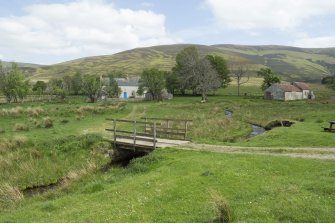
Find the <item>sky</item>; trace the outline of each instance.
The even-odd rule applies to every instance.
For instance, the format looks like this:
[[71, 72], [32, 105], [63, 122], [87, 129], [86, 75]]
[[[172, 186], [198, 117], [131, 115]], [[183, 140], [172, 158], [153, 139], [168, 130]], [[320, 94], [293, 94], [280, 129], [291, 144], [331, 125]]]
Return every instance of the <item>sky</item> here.
[[335, 0], [170, 0], [23, 0], [0, 0], [0, 60], [41, 64], [53, 64], [88, 56], [107, 55], [139, 47], [184, 43], [209, 45], [218, 44], [265, 45], [282, 45], [313, 48], [335, 47]]

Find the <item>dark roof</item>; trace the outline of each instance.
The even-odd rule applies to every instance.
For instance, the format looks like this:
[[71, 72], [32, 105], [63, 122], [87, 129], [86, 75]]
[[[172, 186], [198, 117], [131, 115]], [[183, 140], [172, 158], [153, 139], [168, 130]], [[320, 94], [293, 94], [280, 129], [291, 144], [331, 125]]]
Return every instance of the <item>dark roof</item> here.
[[293, 82], [292, 84], [301, 89], [302, 90], [310, 90], [310, 88], [306, 83], [302, 82]]
[[276, 86], [277, 86], [282, 90], [285, 92], [301, 92], [302, 90], [295, 86], [290, 84], [276, 84]]
[[125, 79], [119, 78], [121, 79], [116, 79], [118, 86], [139, 86], [138, 79]]

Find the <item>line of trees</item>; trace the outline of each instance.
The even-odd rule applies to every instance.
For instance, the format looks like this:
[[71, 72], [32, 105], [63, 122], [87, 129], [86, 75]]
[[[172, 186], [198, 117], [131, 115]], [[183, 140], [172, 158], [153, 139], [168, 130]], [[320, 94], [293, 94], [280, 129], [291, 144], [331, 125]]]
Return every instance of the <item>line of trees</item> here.
[[63, 99], [68, 95], [86, 95], [91, 103], [97, 102], [98, 97], [104, 94], [110, 97], [119, 97], [121, 90], [118, 85], [113, 75], [109, 75], [103, 78], [96, 75], [88, 74], [82, 75], [81, 73], [77, 72], [74, 76], [66, 75], [59, 79], [54, 78], [44, 85], [40, 81], [36, 82], [33, 89], [37, 89], [40, 93], [44, 93], [42, 89], [44, 89], [47, 94], [56, 96]]
[[[40, 97], [45, 94], [63, 99], [68, 95], [86, 95], [90, 102], [95, 102], [102, 93], [110, 97], [119, 97], [121, 91], [114, 77], [114, 74], [110, 74], [102, 79], [109, 83], [104, 83], [101, 78], [95, 75], [83, 75], [78, 72], [71, 76], [70, 75], [66, 75], [61, 78], [51, 78], [48, 82], [38, 81], [32, 85], [25, 77], [23, 73], [15, 63], [12, 63], [10, 67], [2, 65], [0, 60], [0, 92], [5, 96], [8, 103], [22, 101], [30, 92], [39, 95]], [[103, 89], [103, 85], [105, 85]]]
[[[249, 81], [250, 77], [250, 70], [247, 61], [233, 61], [228, 65], [224, 58], [218, 55], [208, 55], [201, 57], [196, 47], [192, 46], [183, 49], [176, 55], [176, 65], [168, 72], [159, 70], [155, 68], [144, 70], [141, 76], [140, 83], [140, 87], [139, 91], [143, 92], [145, 90], [152, 95], [152, 98], [159, 99], [159, 94], [165, 87], [169, 93], [183, 95], [189, 93], [202, 96], [202, 101], [208, 101], [208, 94], [214, 93], [219, 88], [224, 88], [228, 86], [233, 79], [236, 80], [237, 86], [237, 95], [240, 96], [240, 90], [241, 86]], [[277, 74], [269, 68], [261, 68], [257, 73], [257, 75], [263, 77], [263, 81], [261, 85], [261, 89], [264, 90], [275, 83], [280, 83], [280, 80]]]

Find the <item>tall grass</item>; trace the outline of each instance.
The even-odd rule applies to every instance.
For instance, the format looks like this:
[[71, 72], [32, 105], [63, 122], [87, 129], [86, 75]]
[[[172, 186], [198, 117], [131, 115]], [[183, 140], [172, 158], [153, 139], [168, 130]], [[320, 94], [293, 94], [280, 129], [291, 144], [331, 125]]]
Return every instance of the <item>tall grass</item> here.
[[231, 209], [226, 200], [220, 195], [216, 192], [212, 192], [211, 197], [211, 202], [213, 203], [215, 211], [217, 216], [215, 220], [215, 222], [220, 223], [230, 223], [232, 222], [232, 218]]
[[44, 113], [45, 112], [43, 108], [39, 107], [30, 107], [24, 108], [20, 106], [17, 106], [17, 107], [6, 109], [1, 109], [0, 112], [0, 116], [9, 117], [18, 117], [24, 115], [30, 116], [33, 117], [37, 117]]
[[1, 208], [5, 208], [9, 207], [13, 205], [24, 198], [23, 194], [21, 192], [18, 187], [12, 186], [8, 184], [1, 185], [0, 183], [0, 206]]
[[28, 125], [26, 124], [20, 123], [16, 123], [13, 129], [15, 131], [29, 131], [30, 129]]

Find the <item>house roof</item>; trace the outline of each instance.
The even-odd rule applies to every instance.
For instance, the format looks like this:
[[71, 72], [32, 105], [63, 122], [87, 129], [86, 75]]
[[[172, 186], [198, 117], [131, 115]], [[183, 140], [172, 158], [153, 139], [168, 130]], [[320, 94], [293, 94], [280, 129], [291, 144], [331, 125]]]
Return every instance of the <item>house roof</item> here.
[[299, 88], [293, 85], [289, 84], [276, 84], [279, 88], [285, 92], [300, 92], [303, 91]]
[[296, 86], [302, 90], [310, 90], [310, 88], [306, 83], [302, 82], [293, 82], [292, 84]]
[[139, 86], [138, 79], [129, 79], [120, 78], [116, 79], [118, 86]]

